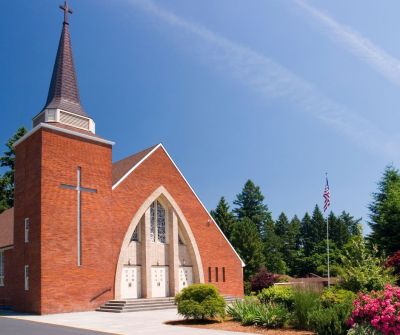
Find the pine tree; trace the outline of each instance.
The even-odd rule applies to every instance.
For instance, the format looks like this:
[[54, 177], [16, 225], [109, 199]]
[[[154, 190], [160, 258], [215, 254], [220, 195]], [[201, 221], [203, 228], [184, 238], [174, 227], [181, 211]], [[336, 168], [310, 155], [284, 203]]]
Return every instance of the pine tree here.
[[257, 229], [255, 225], [249, 218], [246, 217], [234, 223], [233, 228], [231, 234], [231, 241], [233, 246], [245, 263], [244, 274], [245, 280], [249, 279], [251, 275], [255, 274], [264, 264], [263, 248], [263, 244], [259, 236]]
[[282, 239], [283, 243], [287, 243], [288, 235], [290, 226], [289, 221], [286, 215], [282, 212], [279, 216], [278, 219], [275, 224], [275, 233]]
[[313, 250], [315, 245], [315, 241], [313, 241], [313, 236], [312, 221], [310, 215], [306, 212], [301, 222], [301, 240], [303, 248], [304, 254], [305, 257], [310, 256]]
[[316, 205], [313, 212], [311, 220], [313, 239], [315, 243], [315, 245], [318, 244], [323, 241], [326, 240], [326, 221], [318, 205]]
[[343, 211], [339, 217], [336, 217], [332, 211], [328, 216], [329, 228], [329, 235], [330, 239], [338, 248], [342, 248], [346, 244], [348, 243], [352, 236], [356, 236], [358, 233], [358, 226], [361, 221], [361, 217], [360, 219], [356, 219], [347, 212]]
[[290, 222], [288, 236], [289, 244], [289, 248], [292, 250], [299, 250], [301, 246], [301, 236], [300, 232], [301, 226], [301, 222], [297, 216], [298, 215], [295, 215]]
[[369, 224], [371, 228], [372, 232], [370, 236], [370, 240], [377, 245], [380, 251], [389, 255], [400, 249], [400, 175], [399, 171], [392, 166], [387, 166], [378, 185], [378, 191], [373, 194], [373, 202], [369, 205], [370, 215], [370, 220]]
[[233, 204], [237, 206], [233, 211], [237, 219], [241, 220], [245, 218], [249, 218], [256, 226], [259, 233], [262, 239], [266, 238], [265, 237], [265, 227], [266, 223], [272, 221], [271, 213], [268, 211], [268, 207], [263, 203], [264, 197], [261, 192], [260, 188], [254, 184], [251, 180], [248, 180], [243, 187], [242, 192], [238, 194], [236, 199]]
[[233, 227], [235, 220], [234, 216], [231, 211], [230, 212], [229, 206], [224, 197], [221, 197], [215, 210], [212, 210], [211, 213], [212, 216], [227, 238], [230, 240], [230, 238]]
[[275, 232], [276, 228], [273, 221], [269, 221], [265, 226], [264, 254], [266, 267], [268, 271], [279, 274], [286, 274], [288, 269], [282, 253], [282, 249], [283, 241]]
[[7, 169], [0, 178], [0, 213], [9, 208], [13, 207], [14, 203], [14, 192], [15, 152], [13, 148], [14, 143], [27, 133], [27, 129], [21, 126], [17, 131], [8, 141], [6, 144], [8, 150], [4, 152], [4, 155], [0, 159], [0, 167], [4, 167]]

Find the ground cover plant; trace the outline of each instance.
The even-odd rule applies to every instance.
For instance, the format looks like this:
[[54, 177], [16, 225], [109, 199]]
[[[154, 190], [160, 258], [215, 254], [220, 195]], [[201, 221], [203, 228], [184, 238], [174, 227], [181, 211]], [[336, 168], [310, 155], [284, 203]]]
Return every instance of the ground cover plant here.
[[242, 301], [238, 300], [231, 305], [227, 307], [227, 312], [235, 321], [239, 321], [243, 325], [256, 325], [269, 328], [279, 328], [286, 325], [290, 318], [290, 314], [286, 307], [280, 304], [273, 304], [269, 303], [265, 304], [261, 303], [256, 297], [250, 297]]
[[224, 319], [226, 304], [224, 298], [219, 293], [215, 286], [208, 284], [194, 284], [183, 289], [175, 298], [177, 306], [178, 312], [181, 315], [186, 319], [202, 320], [211, 319]]

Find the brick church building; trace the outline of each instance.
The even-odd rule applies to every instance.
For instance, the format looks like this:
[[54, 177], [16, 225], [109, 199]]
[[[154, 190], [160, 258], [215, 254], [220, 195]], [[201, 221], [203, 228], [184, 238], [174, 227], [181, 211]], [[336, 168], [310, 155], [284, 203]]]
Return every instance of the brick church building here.
[[94, 121], [81, 105], [71, 47], [68, 16], [71, 11], [65, 2], [63, 25], [47, 100], [43, 109], [33, 117], [33, 128], [15, 144], [15, 206], [0, 215], [0, 303], [11, 306], [15, 310], [42, 314], [93, 310], [110, 300], [163, 297], [171, 297], [191, 283], [213, 283], [223, 295], [243, 296], [243, 263], [170, 156], [162, 144], [155, 145], [116, 162], [112, 163], [112, 151], [114, 143], [97, 135]]

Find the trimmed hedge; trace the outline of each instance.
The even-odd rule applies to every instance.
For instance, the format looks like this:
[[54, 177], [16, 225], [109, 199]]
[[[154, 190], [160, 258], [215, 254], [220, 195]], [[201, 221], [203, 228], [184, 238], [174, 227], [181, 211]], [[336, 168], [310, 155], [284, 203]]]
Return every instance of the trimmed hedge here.
[[226, 303], [223, 297], [219, 293], [215, 286], [208, 284], [193, 284], [183, 289], [175, 298], [177, 305], [178, 313], [186, 319], [191, 319], [200, 320], [220, 318], [221, 319], [225, 318]]

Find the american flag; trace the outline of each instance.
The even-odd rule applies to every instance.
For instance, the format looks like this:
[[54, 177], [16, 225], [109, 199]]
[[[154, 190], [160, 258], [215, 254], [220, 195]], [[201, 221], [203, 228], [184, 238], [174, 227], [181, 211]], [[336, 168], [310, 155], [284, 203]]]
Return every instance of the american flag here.
[[324, 201], [324, 212], [329, 208], [330, 204], [330, 193], [328, 179], [326, 176], [326, 183], [323, 195]]

